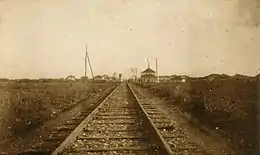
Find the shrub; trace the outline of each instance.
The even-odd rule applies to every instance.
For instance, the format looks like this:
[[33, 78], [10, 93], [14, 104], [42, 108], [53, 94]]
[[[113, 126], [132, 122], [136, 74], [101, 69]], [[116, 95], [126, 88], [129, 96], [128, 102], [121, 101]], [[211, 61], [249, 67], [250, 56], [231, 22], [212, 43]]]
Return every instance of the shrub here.
[[184, 110], [188, 112], [193, 116], [197, 118], [202, 120], [203, 121], [205, 117], [206, 113], [206, 109], [205, 105], [202, 101], [202, 99], [198, 96], [192, 96], [188, 101], [184, 103], [183, 108]]
[[9, 121], [10, 126], [9, 127], [9, 131], [13, 134], [18, 136], [22, 136], [27, 131], [32, 129], [38, 126], [46, 120], [51, 117], [52, 111], [48, 106], [50, 105], [44, 101], [44, 97], [43, 94], [34, 93], [36, 94], [19, 92], [12, 96], [10, 101], [10, 105], [8, 109], [8, 113], [10, 117], [8, 121]]

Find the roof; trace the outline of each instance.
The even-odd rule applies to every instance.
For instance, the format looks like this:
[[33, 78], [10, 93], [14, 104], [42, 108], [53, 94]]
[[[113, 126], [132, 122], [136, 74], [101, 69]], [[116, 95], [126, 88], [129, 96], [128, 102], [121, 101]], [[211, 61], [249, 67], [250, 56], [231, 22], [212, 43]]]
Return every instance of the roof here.
[[142, 73], [150, 73], [148, 72], [152, 73], [155, 73], [155, 71], [149, 68], [145, 69], [147, 70], [142, 71]]
[[109, 77], [109, 76], [105, 74], [103, 75], [101, 76], [103, 77]]
[[100, 75], [98, 75], [93, 78], [102, 78], [102, 76]]

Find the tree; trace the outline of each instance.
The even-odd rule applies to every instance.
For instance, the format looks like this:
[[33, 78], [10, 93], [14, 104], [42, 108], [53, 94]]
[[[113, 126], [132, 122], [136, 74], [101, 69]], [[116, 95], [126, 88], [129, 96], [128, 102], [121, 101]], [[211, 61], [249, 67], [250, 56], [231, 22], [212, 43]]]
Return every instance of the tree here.
[[117, 73], [115, 71], [113, 74], [113, 77], [116, 77], [117, 75]]
[[136, 68], [131, 68], [131, 71], [135, 78], [135, 81], [137, 81], [137, 75], [138, 69]]

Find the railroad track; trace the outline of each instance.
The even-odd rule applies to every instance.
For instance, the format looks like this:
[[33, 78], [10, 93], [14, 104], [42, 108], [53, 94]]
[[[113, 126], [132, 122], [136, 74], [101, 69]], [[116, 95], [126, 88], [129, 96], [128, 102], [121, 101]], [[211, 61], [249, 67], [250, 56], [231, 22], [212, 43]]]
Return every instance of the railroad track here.
[[130, 155], [137, 154], [147, 155], [158, 154], [170, 154], [168, 149], [157, 130], [153, 125], [140, 105], [136, 100], [128, 86], [122, 83], [118, 88], [113, 91], [69, 136], [52, 152], [52, 155], [63, 154], [91, 154], [95, 155], [104, 154], [125, 154], [123, 155], [132, 154]]
[[180, 142], [182, 139], [181, 135], [185, 135], [185, 131], [180, 131], [176, 132], [177, 129], [169, 118], [154, 105], [143, 97], [129, 85], [121, 84], [95, 109], [76, 127], [73, 131], [51, 154], [56, 155], [62, 154], [66, 155], [70, 154], [77, 155], [75, 154], [98, 155], [104, 154], [107, 155], [120, 154], [125, 155], [129, 154], [156, 155], [210, 155], [206, 151], [196, 144], [191, 141], [187, 143]]
[[[90, 114], [97, 108], [101, 101], [102, 102], [110, 93], [111, 95], [111, 91], [115, 90], [117, 86], [116, 87], [109, 91], [108, 91], [107, 95], [96, 102], [92, 102], [91, 104], [83, 105], [81, 107], [79, 112], [64, 123], [62, 123], [53, 129], [47, 136], [43, 137], [43, 141], [42, 139], [41, 143], [37, 144], [34, 146], [32, 146], [30, 150], [24, 151], [23, 152], [21, 148], [22, 153], [12, 153], [15, 154], [29, 155], [34, 154], [48, 155], [63, 142], [70, 133]], [[85, 101], [80, 101], [83, 102]]]
[[170, 149], [171, 154], [176, 155], [213, 155], [195, 142], [191, 139], [190, 140], [188, 135], [190, 135], [184, 130], [179, 129], [181, 128], [176, 127], [174, 123], [158, 108], [156, 104], [152, 104], [155, 102], [151, 102], [151, 99], [150, 99], [145, 96], [141, 95], [137, 89], [137, 88], [132, 86], [130, 89], [131, 89], [136, 99], [141, 105], [144, 110], [147, 114], [148, 116], [154, 124], [154, 125], [158, 130], [163, 139], [166, 144]]

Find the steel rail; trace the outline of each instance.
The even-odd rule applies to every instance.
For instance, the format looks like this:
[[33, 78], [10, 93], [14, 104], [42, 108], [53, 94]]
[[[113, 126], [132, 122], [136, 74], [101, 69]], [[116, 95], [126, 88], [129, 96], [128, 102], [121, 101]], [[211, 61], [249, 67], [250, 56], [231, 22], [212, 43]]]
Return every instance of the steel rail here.
[[132, 94], [133, 94], [134, 98], [138, 104], [144, 115], [144, 118], [150, 123], [147, 123], [147, 125], [150, 129], [150, 131], [156, 136], [152, 137], [155, 141], [156, 141], [164, 155], [171, 155], [173, 154], [170, 148], [170, 147], [161, 135], [158, 130], [155, 126], [153, 122], [149, 117], [147, 113], [141, 104], [138, 98], [129, 84], [127, 84], [128, 87]]
[[[147, 113], [141, 104], [135, 93], [133, 91], [129, 84], [126, 84], [126, 89], [128, 89], [133, 97], [137, 106], [137, 107], [145, 122], [145, 124], [148, 130], [152, 136], [150, 136], [152, 142], [156, 147], [157, 145], [157, 150], [162, 154], [167, 155], [171, 155], [172, 153], [170, 148], [168, 144], [164, 141], [163, 137], [162, 137], [152, 121], [149, 117]], [[75, 129], [51, 154], [52, 155], [57, 155], [61, 154], [70, 146], [74, 143], [79, 135], [83, 132], [84, 132], [84, 128], [93, 120], [96, 115], [102, 108], [118, 88], [121, 85], [119, 85], [102, 101], [103, 102], [89, 114]], [[122, 149], [123, 148], [119, 149], [122, 150]]]
[[53, 155], [60, 155], [68, 146], [74, 142], [79, 134], [83, 131], [85, 127], [92, 119], [96, 114], [98, 112], [99, 108], [103, 106], [110, 97], [112, 96], [119, 86], [121, 84], [117, 85], [111, 93], [101, 102], [99, 106], [94, 109], [73, 131], [57, 148], [50, 154]]

